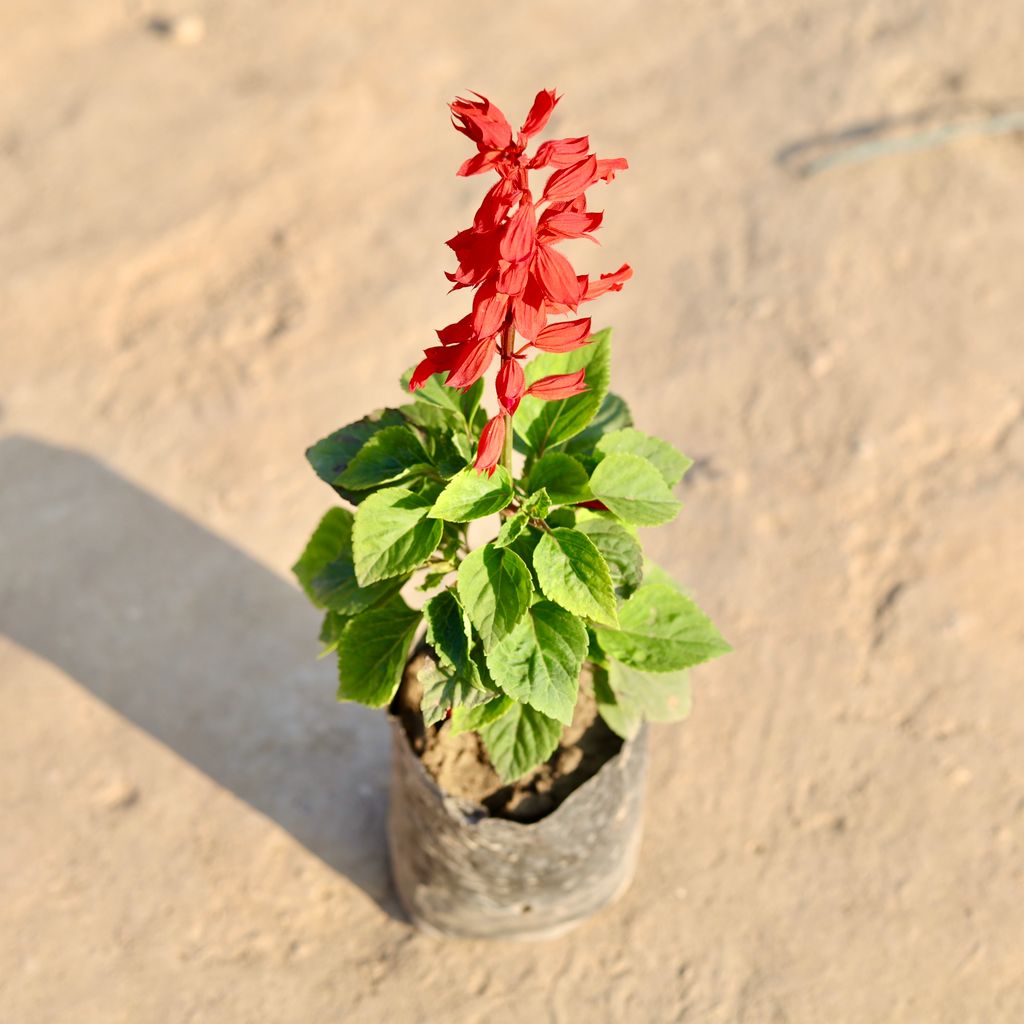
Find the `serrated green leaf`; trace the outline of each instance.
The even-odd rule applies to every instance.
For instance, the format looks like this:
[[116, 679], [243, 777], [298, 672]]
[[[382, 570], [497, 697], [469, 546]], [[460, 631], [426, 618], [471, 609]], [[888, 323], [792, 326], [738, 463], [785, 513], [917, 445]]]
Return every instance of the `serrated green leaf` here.
[[527, 527], [530, 517], [526, 512], [521, 509], [512, 516], [504, 519], [494, 542], [495, 547], [506, 547], [513, 543]]
[[608, 673], [604, 668], [595, 666], [593, 676], [594, 694], [599, 714], [612, 731], [625, 740], [633, 739], [642, 722], [642, 714], [635, 708], [628, 704], [620, 704], [609, 682]]
[[647, 460], [658, 469], [667, 485], [671, 487], [678, 483], [693, 464], [693, 460], [684, 455], [669, 443], [659, 438], [651, 436], [633, 428], [626, 428], [607, 433], [599, 439], [596, 445], [596, 451], [602, 458], [613, 453], [623, 453], [636, 455]]
[[355, 505], [366, 497], [366, 492], [357, 492], [338, 485], [337, 480], [364, 445], [379, 431], [387, 427], [401, 425], [405, 422], [400, 412], [394, 409], [379, 409], [365, 417], [334, 432], [307, 449], [306, 457], [319, 477], [334, 487], [335, 491]]
[[532, 580], [527, 566], [511, 548], [498, 548], [491, 542], [470, 553], [461, 563], [458, 573], [458, 592], [462, 605], [483, 641], [485, 650], [489, 650], [512, 631], [527, 610], [532, 593]]
[[586, 428], [598, 411], [608, 388], [610, 373], [610, 331], [606, 329], [593, 336], [596, 340], [569, 353], [543, 353], [528, 364], [526, 370], [527, 383], [532, 383], [544, 376], [567, 373], [586, 368], [586, 392], [562, 400], [545, 401], [529, 395], [523, 398], [513, 422], [522, 447], [531, 454], [541, 454], [548, 448], [568, 440]]
[[465, 522], [496, 513], [507, 507], [513, 498], [512, 482], [507, 471], [498, 465], [493, 476], [489, 477], [471, 468], [462, 471], [452, 478], [441, 493], [429, 514], [432, 519], [442, 519], [454, 522]]
[[390, 703], [401, 681], [409, 650], [421, 618], [420, 612], [411, 609], [397, 595], [384, 604], [364, 612], [350, 620], [343, 629], [338, 644], [339, 683], [338, 700], [353, 700], [374, 707], [381, 707]]
[[709, 619], [688, 596], [665, 584], [653, 583], [642, 586], [619, 608], [619, 629], [597, 628], [596, 632], [604, 650], [615, 659], [628, 666], [647, 672], [670, 672], [690, 667], [731, 650]]
[[625, 401], [619, 396], [609, 392], [605, 396], [597, 413], [591, 423], [580, 433], [565, 443], [562, 448], [566, 453], [578, 456], [592, 451], [598, 439], [608, 432], [632, 426], [633, 422], [630, 411]]
[[588, 645], [586, 629], [574, 615], [550, 601], [539, 601], [531, 606], [516, 628], [487, 653], [487, 663], [494, 681], [505, 693], [566, 724], [571, 723], [578, 694], [580, 670]]
[[483, 688], [471, 657], [472, 639], [470, 621], [463, 608], [455, 591], [450, 588], [436, 595], [426, 602], [423, 611], [427, 629], [426, 634], [427, 642], [436, 654], [441, 670], [449, 675], [457, 676], [470, 686], [479, 689]]
[[386, 599], [401, 589], [406, 576], [363, 587], [356, 580], [352, 549], [353, 514], [346, 509], [334, 508], [327, 512], [311, 537], [302, 555], [293, 567], [293, 571], [312, 602], [319, 607], [327, 608], [347, 616], [354, 615]]
[[398, 410], [408, 422], [428, 432], [439, 433], [459, 429], [462, 425], [459, 416], [453, 409], [441, 407], [418, 399], [411, 403], [400, 406]]
[[608, 680], [619, 707], [628, 709], [630, 714], [637, 715], [654, 722], [668, 722], [680, 720], [688, 716], [692, 706], [692, 699], [689, 672], [685, 670], [660, 673], [647, 673], [612, 660], [609, 667]]
[[541, 539], [533, 555], [533, 564], [541, 589], [546, 597], [574, 613], [608, 625], [617, 625], [615, 595], [608, 567], [598, 549], [590, 538], [574, 529], [561, 527], [546, 533]]
[[513, 702], [512, 707], [496, 721], [484, 727], [480, 732], [491, 761], [497, 772], [506, 783], [521, 777], [551, 756], [558, 746], [562, 731], [561, 723], [524, 704]]
[[552, 504], [559, 505], [589, 500], [593, 497], [590, 491], [588, 474], [580, 462], [571, 456], [561, 452], [548, 452], [534, 463], [528, 476], [527, 489], [533, 491], [543, 488], [547, 491]]
[[637, 539], [622, 525], [604, 517], [588, 517], [577, 520], [576, 529], [588, 536], [600, 552], [608, 566], [613, 586], [620, 597], [627, 597], [641, 584], [643, 577], [643, 554]]
[[454, 707], [450, 722], [451, 734], [455, 736], [470, 731], [479, 731], [485, 726], [497, 720], [510, 710], [515, 703], [507, 695], [501, 695], [474, 707]]
[[647, 460], [631, 454], [613, 453], [603, 458], [591, 475], [590, 486], [595, 497], [601, 501], [616, 515], [628, 523], [639, 525], [656, 525], [673, 520], [682, 505], [672, 494], [659, 471]]
[[458, 708], [471, 708], [494, 700], [494, 693], [473, 686], [465, 674], [451, 673], [429, 660], [418, 673], [418, 678], [422, 688], [421, 709], [425, 725], [429, 727], [443, 720], [449, 711]]
[[375, 492], [358, 507], [353, 528], [353, 550], [356, 578], [361, 586], [408, 573], [419, 567], [436, 550], [442, 534], [441, 522], [425, 518], [433, 503], [427, 498], [400, 486]]
[[320, 642], [324, 645], [318, 657], [323, 657], [336, 650], [342, 631], [351, 617], [328, 609], [323, 620], [319, 636]]
[[354, 490], [364, 490], [398, 480], [429, 464], [429, 459], [419, 439], [408, 427], [402, 426], [384, 427], [372, 436], [351, 461], [335, 482], [342, 487]]

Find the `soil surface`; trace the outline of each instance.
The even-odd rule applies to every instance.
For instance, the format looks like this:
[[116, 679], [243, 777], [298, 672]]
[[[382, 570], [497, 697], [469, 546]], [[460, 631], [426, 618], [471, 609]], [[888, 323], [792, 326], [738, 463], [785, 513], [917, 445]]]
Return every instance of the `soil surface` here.
[[453, 735], [448, 721], [426, 729], [418, 709], [421, 690], [416, 673], [431, 660], [428, 654], [418, 653], [409, 663], [395, 704], [411, 745], [439, 786], [446, 792], [481, 805], [493, 816], [525, 822], [534, 822], [550, 813], [577, 788], [597, 773], [604, 764], [621, 750], [622, 740], [606, 726], [598, 714], [589, 672], [585, 671], [581, 679], [580, 694], [572, 722], [563, 732], [559, 746], [549, 760], [512, 784], [504, 784], [491, 763], [479, 734], [472, 732]]
[[[523, 1024], [1020, 1024], [1024, 1019], [1024, 307], [1024, 146], [1021, 135], [939, 130], [1022, 104], [1020, 0], [767, 0], [478, 3], [326, 0], [5, 0], [0, 5], [0, 1014], [4, 1024]], [[454, 176], [470, 145], [449, 126], [444, 102], [472, 88], [492, 97], [518, 126], [537, 89], [563, 92], [550, 137], [590, 136], [600, 156], [627, 156], [631, 168], [592, 193], [603, 243], [569, 249], [582, 273], [635, 267], [626, 288], [585, 307], [596, 327], [613, 326], [613, 389], [629, 400], [638, 428], [664, 436], [698, 461], [679, 491], [685, 506], [676, 524], [641, 532], [653, 558], [694, 592], [736, 651], [693, 672], [694, 710], [686, 723], [652, 728], [647, 817], [636, 880], [624, 899], [569, 936], [536, 945], [441, 943], [410, 929], [390, 891], [384, 830], [391, 740], [385, 714], [335, 702], [336, 667], [316, 657], [319, 620], [288, 572], [332, 496], [301, 457], [307, 445], [373, 407], [404, 401], [394, 381], [470, 303], [441, 276], [453, 263], [443, 241], [470, 223], [488, 180]]]

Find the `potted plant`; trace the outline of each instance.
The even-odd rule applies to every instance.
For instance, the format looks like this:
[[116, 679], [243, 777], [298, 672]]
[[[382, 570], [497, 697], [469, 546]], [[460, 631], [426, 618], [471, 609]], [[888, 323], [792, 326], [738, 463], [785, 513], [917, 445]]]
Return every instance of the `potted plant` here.
[[[646, 722], [683, 718], [691, 704], [687, 669], [730, 649], [694, 601], [643, 556], [636, 529], [670, 522], [681, 506], [672, 492], [692, 463], [669, 444], [636, 429], [625, 401], [609, 391], [610, 336], [576, 314], [580, 305], [621, 287], [632, 276], [629, 265], [595, 279], [577, 274], [557, 246], [566, 239], [592, 238], [603, 214], [588, 210], [586, 192], [628, 166], [624, 159], [597, 159], [586, 136], [546, 141], [527, 153], [559, 100], [553, 90], [540, 91], [518, 133], [485, 97], [452, 102], [453, 125], [476, 145], [458, 175], [497, 174], [470, 226], [449, 240], [459, 265], [447, 276], [454, 289], [473, 289], [472, 310], [438, 333], [439, 340], [401, 380], [412, 401], [367, 415], [314, 444], [306, 454], [315, 470], [350, 506], [328, 510], [293, 569], [311, 601], [325, 611], [320, 640], [339, 660], [339, 698], [391, 710], [395, 752], [388, 840], [396, 889], [411, 918], [422, 927], [456, 935], [535, 935], [567, 928], [614, 898], [630, 881], [639, 835]], [[484, 375], [495, 367], [496, 413], [483, 411]], [[484, 543], [470, 543], [468, 525], [481, 519], [494, 523]]]

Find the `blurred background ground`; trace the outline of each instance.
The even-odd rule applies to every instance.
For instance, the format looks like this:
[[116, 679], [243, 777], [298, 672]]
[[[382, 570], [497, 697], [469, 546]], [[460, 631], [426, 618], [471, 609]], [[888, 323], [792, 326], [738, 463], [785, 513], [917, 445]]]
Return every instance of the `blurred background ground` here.
[[[1010, 1], [860, 0], [582, 4], [147, 2], [6, 0], [0, 9], [0, 698], [0, 1017], [13, 1023], [352, 1022], [1018, 1022], [1024, 1019], [1024, 700], [1024, 202], [1022, 137], [966, 135], [944, 145], [801, 174], [803, 156], [889, 135], [906, 116], [942, 117], [1021, 103], [1024, 10]], [[383, 855], [387, 730], [378, 716], [333, 704], [333, 666], [315, 660], [317, 620], [286, 571], [331, 497], [301, 459], [309, 442], [397, 395], [393, 380], [466, 301], [445, 293], [446, 239], [469, 220], [484, 179], [455, 179], [466, 145], [448, 126], [444, 105], [457, 91], [482, 90], [518, 121], [540, 87], [565, 92], [552, 132], [590, 135], [602, 156], [627, 155], [632, 169], [604, 191], [603, 249], [578, 254], [589, 271], [634, 264], [635, 280], [593, 308], [596, 326], [615, 325], [615, 382], [639, 421], [698, 459], [677, 525], [649, 533], [654, 554], [697, 594], [738, 651], [698, 672], [693, 718], [655, 733], [647, 830], [636, 884], [622, 902], [570, 936], [540, 946], [436, 942], [396, 918]]]

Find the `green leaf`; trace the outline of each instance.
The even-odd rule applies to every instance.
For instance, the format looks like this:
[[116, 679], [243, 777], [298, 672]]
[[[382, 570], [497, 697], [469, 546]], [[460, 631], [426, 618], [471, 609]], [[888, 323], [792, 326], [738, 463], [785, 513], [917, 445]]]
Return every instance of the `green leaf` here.
[[512, 631], [528, 608], [533, 588], [529, 570], [521, 558], [510, 548], [498, 548], [492, 542], [470, 553], [461, 563], [458, 573], [458, 593], [462, 603], [483, 641], [485, 650], [489, 650]]
[[486, 657], [493, 681], [507, 694], [566, 724], [571, 723], [578, 694], [580, 672], [588, 644], [586, 629], [575, 616], [549, 601], [539, 601], [532, 606], [513, 631], [493, 647]]
[[655, 583], [642, 586], [619, 608], [619, 629], [598, 628], [596, 632], [603, 648], [610, 656], [626, 665], [648, 672], [669, 672], [690, 667], [731, 650], [709, 619], [690, 598], [669, 585]]
[[425, 605], [423, 611], [427, 628], [426, 636], [427, 642], [436, 654], [442, 671], [451, 676], [456, 676], [473, 688], [484, 689], [471, 656], [472, 639], [470, 622], [454, 590], [449, 588], [431, 598]]
[[340, 486], [354, 490], [364, 490], [397, 480], [428, 464], [430, 459], [416, 435], [406, 426], [385, 427], [373, 435], [356, 455], [336, 481]]
[[599, 409], [592, 422], [580, 433], [564, 444], [563, 450], [570, 454], [578, 454], [590, 452], [600, 437], [609, 432], [632, 426], [633, 422], [630, 411], [625, 401], [617, 394], [607, 393]]
[[574, 529], [561, 527], [553, 530], [542, 537], [533, 555], [533, 563], [540, 586], [545, 596], [574, 613], [608, 625], [617, 625], [615, 596], [608, 566], [598, 549], [590, 538]]
[[324, 646], [319, 655], [321, 658], [335, 651], [339, 642], [341, 634], [350, 617], [331, 610], [327, 610], [320, 629], [319, 639]]
[[555, 505], [572, 503], [591, 499], [588, 474], [580, 462], [571, 456], [560, 452], [548, 452], [535, 462], [529, 473], [527, 489], [533, 492], [542, 488], [547, 491], [551, 501]]
[[471, 708], [492, 701], [495, 693], [474, 687], [466, 675], [449, 673], [429, 660], [419, 672], [418, 677], [422, 687], [421, 710], [425, 725], [429, 727], [443, 720], [449, 711], [459, 707]]
[[635, 537], [623, 525], [602, 517], [580, 518], [576, 526], [577, 530], [589, 537], [601, 554], [608, 566], [613, 586], [620, 596], [627, 597], [639, 586], [643, 578], [643, 553]]
[[456, 429], [462, 426], [457, 413], [452, 409], [444, 408], [418, 399], [411, 403], [401, 406], [397, 409], [409, 423], [429, 432], [440, 433]]
[[337, 493], [354, 504], [361, 502], [367, 495], [338, 485], [337, 481], [360, 450], [377, 432], [387, 427], [402, 425], [404, 420], [400, 412], [394, 409], [380, 409], [357, 421], [342, 428], [319, 441], [307, 450], [306, 457], [320, 478], [333, 486]]
[[513, 421], [515, 430], [526, 450], [533, 454], [541, 454], [548, 448], [567, 440], [585, 429], [597, 413], [608, 388], [610, 372], [610, 330], [605, 330], [594, 335], [595, 340], [569, 353], [543, 353], [528, 364], [526, 370], [527, 384], [532, 383], [544, 376], [567, 373], [586, 368], [586, 392], [566, 399], [545, 401], [532, 396], [524, 397]]
[[499, 512], [512, 501], [513, 493], [511, 478], [503, 466], [498, 466], [493, 476], [489, 477], [471, 468], [466, 469], [454, 476], [441, 493], [429, 514], [431, 518], [459, 522], [464, 522]]
[[374, 707], [383, 707], [391, 702], [401, 681], [410, 647], [421, 618], [420, 612], [411, 609], [397, 595], [384, 604], [364, 612], [350, 620], [342, 631], [338, 646], [339, 684], [338, 700], [353, 700]]
[[532, 707], [514, 702], [512, 707], [497, 720], [481, 729], [481, 735], [491, 761], [501, 778], [507, 783], [519, 778], [549, 758], [558, 746], [562, 730], [561, 723], [537, 711]]
[[441, 538], [442, 523], [426, 518], [432, 504], [429, 499], [401, 487], [392, 487], [377, 492], [366, 499], [358, 508], [353, 528], [353, 548], [356, 578], [362, 586], [410, 572], [420, 566], [435, 550]]
[[356, 614], [386, 599], [401, 589], [406, 576], [362, 588], [356, 580], [352, 549], [353, 515], [347, 509], [335, 508], [328, 511], [312, 535], [302, 555], [292, 568], [313, 604], [350, 616]]
[[596, 450], [602, 457], [615, 453], [633, 454], [649, 461], [659, 470], [667, 486], [671, 487], [678, 483], [693, 464], [693, 460], [684, 455], [669, 443], [659, 438], [651, 436], [632, 428], [628, 428], [607, 433], [598, 440]]
[[636, 733], [644, 718], [639, 710], [628, 704], [620, 704], [615, 693], [611, 688], [606, 670], [595, 666], [593, 676], [594, 694], [598, 712], [610, 729], [625, 740], [631, 739]]
[[495, 547], [507, 547], [517, 539], [528, 526], [530, 518], [529, 514], [521, 509], [512, 516], [503, 520], [497, 537], [494, 542]]
[[681, 504], [672, 494], [659, 471], [647, 460], [631, 454], [613, 453], [605, 457], [593, 471], [590, 483], [594, 496], [601, 501], [616, 515], [625, 521], [637, 525], [655, 525], [670, 521], [679, 511]]
[[492, 698], [486, 703], [471, 707], [455, 707], [450, 721], [451, 734], [455, 736], [470, 731], [477, 731], [501, 717], [515, 705], [512, 699], [505, 695]]
[[628, 710], [629, 714], [640, 716], [654, 722], [670, 722], [686, 718], [691, 711], [692, 701], [689, 674], [687, 670], [653, 674], [641, 671], [613, 661], [609, 669], [609, 683], [619, 706]]

